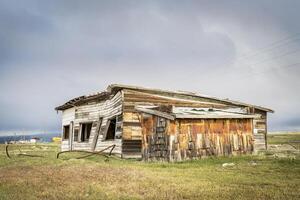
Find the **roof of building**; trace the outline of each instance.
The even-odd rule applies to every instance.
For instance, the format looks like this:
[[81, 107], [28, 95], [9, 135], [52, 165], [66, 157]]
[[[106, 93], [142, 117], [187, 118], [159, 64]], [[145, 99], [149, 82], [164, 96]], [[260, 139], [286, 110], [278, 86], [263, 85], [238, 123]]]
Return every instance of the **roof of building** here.
[[134, 106], [137, 111], [149, 114], [158, 116], [172, 120], [179, 119], [243, 119], [258, 118], [261, 116], [258, 114], [248, 114], [245, 110], [241, 109], [233, 111], [230, 109], [223, 109], [201, 108], [201, 109], [182, 107], [173, 107], [171, 112], [168, 113], [156, 110], [153, 109], [153, 107], [147, 106]]
[[63, 110], [67, 109], [84, 102], [95, 99], [102, 100], [108, 99], [111, 95], [115, 94], [119, 91], [123, 89], [126, 89], [149, 92], [149, 91], [153, 92], [162, 93], [174, 94], [183, 95], [194, 97], [198, 97], [215, 100], [220, 101], [225, 103], [229, 103], [233, 105], [240, 106], [252, 107], [256, 109], [268, 112], [274, 112], [272, 109], [260, 106], [250, 104], [232, 100], [228, 99], [223, 99], [207, 95], [195, 93], [194, 92], [178, 91], [174, 91], [157, 89], [142, 87], [128, 85], [118, 84], [112, 84], [108, 86], [106, 91], [102, 92], [95, 93], [78, 97], [74, 98], [67, 102], [55, 108], [55, 110]]

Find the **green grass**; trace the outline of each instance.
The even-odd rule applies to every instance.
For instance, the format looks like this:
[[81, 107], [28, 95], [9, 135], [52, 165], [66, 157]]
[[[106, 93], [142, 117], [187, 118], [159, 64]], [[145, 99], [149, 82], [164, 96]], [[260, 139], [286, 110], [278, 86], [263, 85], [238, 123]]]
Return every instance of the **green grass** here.
[[300, 132], [293, 132], [291, 133], [287, 133], [283, 134], [285, 133], [272, 134], [268, 134], [268, 140], [269, 144], [285, 144], [291, 142], [296, 141], [300, 142]]
[[289, 133], [284, 133], [268, 134], [268, 144], [272, 144], [270, 145], [276, 144], [274, 145], [281, 144], [287, 144], [291, 145], [297, 149], [300, 150], [300, 132], [293, 132]]
[[[44, 158], [17, 156], [19, 151], [17, 146], [10, 148], [12, 158], [8, 159], [4, 152], [4, 145], [0, 146], [0, 199], [88, 199], [252, 199], [300, 199], [300, 159], [276, 159], [264, 156], [245, 156], [226, 158], [212, 158], [176, 163], [164, 163], [160, 162], [148, 163], [131, 160], [122, 160], [115, 158], [111, 158], [107, 162], [102, 156], [93, 156], [86, 159], [75, 159], [75, 157], [83, 154], [62, 154], [60, 159], [54, 158], [58, 149], [55, 145], [21, 147], [21, 151], [30, 154], [46, 156]], [[228, 167], [222, 167], [222, 163], [233, 162], [236, 166]], [[250, 165], [254, 160], [258, 165]]]

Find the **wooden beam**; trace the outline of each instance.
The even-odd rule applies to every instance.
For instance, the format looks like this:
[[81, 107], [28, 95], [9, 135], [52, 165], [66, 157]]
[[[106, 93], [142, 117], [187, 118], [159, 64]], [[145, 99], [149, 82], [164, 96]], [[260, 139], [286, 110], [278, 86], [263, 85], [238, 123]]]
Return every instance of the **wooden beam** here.
[[175, 116], [176, 118], [187, 119], [230, 119], [247, 118], [255, 118], [258, 116], [256, 115], [232, 115], [228, 114], [224, 115], [201, 115], [185, 114], [176, 114]]
[[171, 120], [175, 120], [175, 117], [174, 116], [164, 112], [154, 110], [140, 107], [139, 106], [135, 106], [135, 109], [138, 111], [145, 113], [154, 115], [165, 118]]

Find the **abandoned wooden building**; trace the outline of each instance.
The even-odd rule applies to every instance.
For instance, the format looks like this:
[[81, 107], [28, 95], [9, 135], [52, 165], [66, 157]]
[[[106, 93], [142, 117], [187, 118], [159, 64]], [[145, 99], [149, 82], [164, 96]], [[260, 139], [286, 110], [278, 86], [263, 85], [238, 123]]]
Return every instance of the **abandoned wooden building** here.
[[160, 160], [177, 161], [215, 155], [231, 155], [253, 153], [267, 148], [267, 113], [274, 111], [264, 107], [188, 92], [182, 92], [153, 89], [124, 85], [113, 84], [108, 86], [107, 91], [75, 98], [56, 108], [57, 111], [62, 111], [62, 138], [61, 151], [74, 150], [98, 151], [114, 144], [115, 146], [113, 153], [124, 158], [141, 158], [145, 160]]

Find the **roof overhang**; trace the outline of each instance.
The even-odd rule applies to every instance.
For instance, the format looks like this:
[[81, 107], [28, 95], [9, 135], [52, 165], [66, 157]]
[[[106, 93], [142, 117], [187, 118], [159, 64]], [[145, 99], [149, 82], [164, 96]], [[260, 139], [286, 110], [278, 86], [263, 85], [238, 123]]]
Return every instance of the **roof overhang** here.
[[101, 93], [96, 93], [84, 96], [82, 96], [75, 98], [72, 99], [62, 105], [59, 106], [54, 109], [58, 111], [60, 110], [64, 110], [69, 108], [76, 107], [78, 105], [91, 100], [104, 100], [109, 98], [110, 94], [111, 93], [105, 92], [99, 92]]

